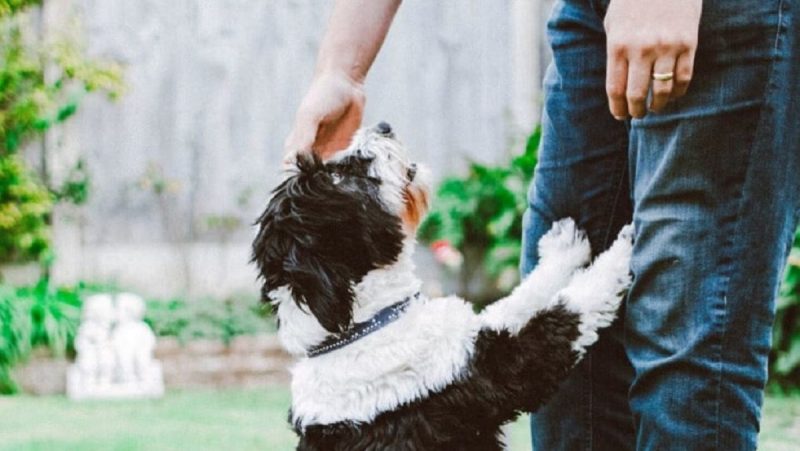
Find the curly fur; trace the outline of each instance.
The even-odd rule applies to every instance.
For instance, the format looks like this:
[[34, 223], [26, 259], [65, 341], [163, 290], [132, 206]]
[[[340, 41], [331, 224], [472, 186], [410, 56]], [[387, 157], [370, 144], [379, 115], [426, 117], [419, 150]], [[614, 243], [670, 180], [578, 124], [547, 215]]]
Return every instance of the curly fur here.
[[299, 156], [296, 169], [276, 190], [259, 222], [260, 229], [253, 246], [254, 256], [264, 282], [263, 296], [277, 307], [281, 343], [298, 358], [292, 369], [292, 407], [289, 419], [300, 437], [299, 450], [502, 450], [501, 425], [514, 419], [520, 412], [535, 410], [545, 402], [597, 337], [597, 330], [610, 324], [630, 280], [628, 269], [633, 231], [626, 226], [613, 246], [587, 267], [591, 254], [587, 240], [570, 219], [559, 221], [539, 243], [540, 263], [511, 294], [476, 315], [470, 304], [456, 297], [415, 299], [400, 318], [374, 333], [330, 353], [311, 358], [306, 356], [307, 350], [420, 289], [411, 257], [414, 246], [413, 230], [428, 204], [423, 169], [411, 164], [387, 124], [359, 131], [350, 147], [328, 163], [311, 156]]

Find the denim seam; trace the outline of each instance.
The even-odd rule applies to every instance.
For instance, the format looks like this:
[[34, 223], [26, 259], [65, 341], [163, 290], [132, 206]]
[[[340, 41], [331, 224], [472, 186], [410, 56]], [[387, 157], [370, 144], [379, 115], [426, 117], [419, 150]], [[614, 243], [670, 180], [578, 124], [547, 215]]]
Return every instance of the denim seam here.
[[774, 47], [773, 48], [774, 55], [776, 58], [778, 53], [781, 37], [781, 32], [783, 28], [783, 17], [785, 2], [785, 0], [780, 0], [778, 11], [777, 31], [775, 39]]
[[720, 339], [718, 353], [718, 373], [715, 420], [716, 429], [715, 434], [715, 449], [720, 449], [721, 434], [721, 419], [722, 389], [724, 378], [724, 363], [723, 358], [728, 328], [728, 312], [727, 297], [729, 292], [733, 269], [732, 264], [738, 247], [733, 238], [740, 233], [742, 211], [744, 207], [744, 192], [750, 172], [750, 163], [753, 156], [753, 152], [762, 136], [765, 123], [764, 111], [769, 108], [769, 100], [775, 89], [774, 76], [779, 47], [784, 30], [783, 21], [783, 13], [785, 0], [780, 0], [778, 7], [778, 18], [776, 26], [776, 34], [772, 57], [763, 95], [763, 100], [753, 138], [743, 166], [743, 175], [737, 200], [738, 204], [733, 227], [734, 233], [728, 235], [725, 247], [729, 249], [726, 271], [722, 272], [726, 275], [721, 293], [723, 302], [722, 332]]
[[744, 207], [744, 192], [748, 177], [750, 163], [761, 124], [760, 112], [759, 121], [753, 135], [753, 141], [746, 153], [745, 159], [742, 163], [741, 178], [738, 192], [735, 200], [736, 204], [735, 214], [731, 216], [732, 220], [729, 231], [725, 233], [727, 237], [724, 243], [724, 247], [727, 251], [721, 255], [721, 275], [723, 275], [723, 282], [719, 291], [719, 295], [722, 302], [721, 320], [714, 319], [720, 329], [717, 336], [715, 369], [717, 374], [714, 420], [715, 430], [714, 436], [715, 442], [715, 449], [720, 449], [722, 389], [724, 377], [724, 361], [725, 345], [728, 329], [728, 295], [730, 291], [730, 283], [733, 271], [733, 263], [737, 254], [737, 247], [734, 237], [740, 234], [742, 211]]
[[587, 423], [586, 428], [587, 432], [586, 439], [586, 450], [591, 451], [593, 446], [593, 394], [594, 390], [593, 383], [594, 382], [593, 373], [594, 366], [592, 357], [588, 355], [589, 359], [588, 383], [586, 385], [588, 388], [588, 402]]
[[609, 200], [606, 206], [606, 211], [610, 211], [609, 218], [603, 242], [604, 247], [609, 247], [611, 235], [617, 209], [619, 205], [619, 200], [622, 193], [626, 175], [625, 170], [627, 163], [627, 152], [624, 152], [616, 157], [615, 164], [614, 178], [617, 180], [616, 185], [616, 192]]
[[[612, 180], [616, 180], [616, 189], [613, 195], [608, 196], [604, 211], [609, 211], [605, 234], [603, 238], [603, 247], [609, 246], [609, 239], [614, 222], [620, 194], [624, 185], [625, 168], [627, 161], [627, 155], [623, 153], [616, 156]], [[588, 382], [586, 385], [588, 389], [587, 397], [588, 413], [586, 429], [587, 431], [586, 440], [586, 451], [592, 451], [593, 447], [593, 407], [594, 385], [594, 366], [590, 355], [589, 360]]]

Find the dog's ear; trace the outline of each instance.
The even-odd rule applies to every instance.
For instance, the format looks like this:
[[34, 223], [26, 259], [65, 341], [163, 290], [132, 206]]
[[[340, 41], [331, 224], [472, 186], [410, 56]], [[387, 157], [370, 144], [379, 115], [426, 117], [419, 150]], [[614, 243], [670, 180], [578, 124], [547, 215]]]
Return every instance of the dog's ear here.
[[352, 272], [345, 265], [338, 265], [328, 259], [324, 259], [314, 253], [312, 249], [294, 246], [284, 267], [287, 282], [291, 289], [294, 299], [307, 307], [324, 328], [330, 332], [342, 332], [352, 321], [352, 301], [354, 297], [351, 282]]
[[400, 219], [386, 211], [380, 199], [380, 181], [365, 176], [365, 168], [354, 166], [365, 163], [356, 161], [326, 165], [313, 155], [300, 154], [296, 162], [297, 172], [276, 188], [266, 210], [259, 219], [260, 230], [253, 244], [253, 259], [257, 264], [264, 281], [264, 294], [283, 285], [289, 285], [296, 303], [307, 307], [325, 329], [331, 332], [340, 332], [352, 322], [353, 287], [368, 271], [394, 262], [402, 247], [403, 236]]
[[353, 296], [350, 282], [347, 279], [347, 268], [336, 268], [314, 254], [310, 241], [301, 239], [276, 227], [274, 221], [266, 220], [254, 243], [254, 260], [259, 267], [260, 275], [263, 279], [262, 294], [262, 302], [270, 303], [270, 292], [282, 286], [288, 286], [295, 301], [302, 308], [308, 310], [328, 332], [339, 332], [351, 322], [352, 312], [351, 300]]

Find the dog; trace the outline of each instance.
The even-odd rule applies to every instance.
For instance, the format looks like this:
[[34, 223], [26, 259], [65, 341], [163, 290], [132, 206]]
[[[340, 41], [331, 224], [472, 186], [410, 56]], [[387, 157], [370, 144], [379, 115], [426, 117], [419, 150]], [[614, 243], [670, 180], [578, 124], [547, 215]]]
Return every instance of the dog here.
[[291, 369], [292, 404], [288, 419], [299, 436], [298, 450], [474, 450], [487, 451], [504, 449], [501, 427], [522, 412], [537, 410], [555, 391], [596, 338], [598, 330], [610, 324], [630, 282], [629, 266], [633, 235], [632, 226], [625, 226], [612, 246], [592, 262], [589, 241], [570, 218], [558, 221], [538, 244], [540, 259], [536, 268], [508, 295], [476, 314], [470, 304], [455, 296], [432, 299], [420, 293], [421, 286], [412, 261], [416, 228], [428, 209], [427, 170], [410, 162], [405, 149], [387, 123], [357, 131], [350, 146], [325, 163], [312, 154], [297, 154], [294, 171], [276, 188], [257, 224], [259, 230], [253, 244], [253, 258], [263, 282], [262, 297], [276, 308], [279, 339], [287, 351], [298, 359]]

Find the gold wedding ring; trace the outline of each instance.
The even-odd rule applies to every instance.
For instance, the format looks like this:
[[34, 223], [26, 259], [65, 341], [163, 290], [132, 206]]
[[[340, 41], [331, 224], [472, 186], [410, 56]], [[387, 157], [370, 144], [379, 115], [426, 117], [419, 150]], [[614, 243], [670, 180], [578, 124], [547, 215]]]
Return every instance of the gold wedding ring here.
[[652, 78], [653, 80], [658, 81], [669, 81], [673, 80], [674, 76], [674, 72], [668, 72], [666, 73], [653, 73]]

